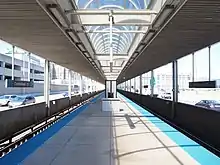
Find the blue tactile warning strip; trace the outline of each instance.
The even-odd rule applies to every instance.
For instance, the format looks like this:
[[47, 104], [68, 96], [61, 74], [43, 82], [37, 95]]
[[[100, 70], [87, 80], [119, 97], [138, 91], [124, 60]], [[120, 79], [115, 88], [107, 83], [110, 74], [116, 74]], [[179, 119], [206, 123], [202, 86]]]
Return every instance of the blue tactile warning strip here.
[[162, 131], [180, 147], [185, 151], [198, 162], [202, 165], [219, 165], [220, 163], [220, 158], [214, 154], [209, 151], [205, 148], [186, 136], [158, 118], [148, 111], [132, 101], [126, 97], [120, 94], [118, 95], [121, 97], [129, 104], [134, 108], [144, 115], [147, 119]]
[[[38, 148], [47, 140], [60, 130], [61, 128], [67, 124], [80, 113], [88, 108], [89, 104], [89, 103], [86, 104], [78, 108], [74, 111], [69, 114], [59, 121], [44, 131], [34, 137], [30, 139], [26, 142], [8, 154], [1, 158], [0, 159], [0, 165], [18, 165], [33, 152]], [[100, 94], [90, 101], [90, 103], [94, 103], [95, 102], [99, 99], [104, 96], [103, 92], [102, 94]]]

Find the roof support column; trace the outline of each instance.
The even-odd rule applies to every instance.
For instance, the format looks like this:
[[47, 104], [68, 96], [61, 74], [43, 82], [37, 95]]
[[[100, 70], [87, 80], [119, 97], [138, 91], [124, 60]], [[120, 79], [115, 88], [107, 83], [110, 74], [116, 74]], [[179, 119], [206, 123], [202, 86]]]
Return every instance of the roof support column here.
[[[151, 89], [151, 97], [153, 97], [154, 93], [154, 84], [152, 83], [149, 85], [151, 86], [150, 91]], [[152, 70], [151, 73], [151, 81], [153, 81], [154, 77], [154, 70]]]
[[140, 80], [140, 90], [139, 88], [140, 92], [140, 95], [142, 95], [142, 75], [139, 76]]
[[71, 83], [72, 80], [71, 71], [72, 70], [68, 69], [68, 81], [69, 79], [68, 86], [68, 95], [70, 101], [71, 99], [71, 95], [72, 81]]
[[80, 94], [82, 98], [83, 90], [83, 78], [81, 74], [80, 77]]
[[136, 76], [134, 79], [134, 93], [136, 93]]
[[48, 117], [50, 114], [50, 102], [49, 98], [50, 92], [50, 76], [49, 72], [50, 68], [50, 62], [47, 60], [45, 60], [44, 75], [44, 96], [46, 105], [47, 113]]
[[209, 53], [209, 62], [208, 60], [209, 64], [209, 81], [211, 81], [211, 46], [208, 47]]
[[130, 80], [130, 93], [132, 90], [132, 83], [130, 78], [129, 82]]
[[192, 53], [192, 82], [196, 81], [195, 80], [195, 68], [194, 63], [195, 65], [194, 58], [194, 53]]
[[178, 101], [178, 64], [176, 59], [175, 61], [173, 61], [172, 73], [173, 87], [172, 92], [173, 90], [173, 94], [172, 109], [172, 118], [176, 117], [175, 116], [175, 105]]
[[112, 27], [113, 23], [113, 19], [112, 10], [109, 15], [110, 27], [110, 44], [109, 49], [110, 47], [109, 53], [110, 51], [110, 72], [112, 72], [112, 68], [113, 58], [113, 41], [112, 37], [114, 37], [112, 35], [113, 31]]
[[28, 56], [28, 81], [32, 80], [31, 79], [30, 77], [31, 63], [31, 53], [29, 51]]
[[15, 50], [15, 46], [13, 44], [12, 49], [12, 80], [14, 80], [14, 58]]

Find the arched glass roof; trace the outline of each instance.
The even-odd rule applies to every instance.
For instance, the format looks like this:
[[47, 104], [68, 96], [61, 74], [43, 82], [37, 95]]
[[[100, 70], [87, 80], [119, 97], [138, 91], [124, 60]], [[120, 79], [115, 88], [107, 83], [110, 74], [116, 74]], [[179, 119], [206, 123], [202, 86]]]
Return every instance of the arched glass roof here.
[[[151, 0], [75, 0], [77, 5], [79, 9], [100, 9], [115, 10], [131, 9], [133, 10], [144, 9], [148, 8], [148, 6]], [[130, 46], [135, 35], [134, 33], [115, 33], [113, 32], [112, 36], [113, 38], [112, 47], [114, 48], [113, 50], [113, 54], [127, 54]], [[88, 35], [93, 46], [97, 54], [109, 54], [110, 52], [110, 33], [108, 32], [101, 32], [99, 33], [89, 33]], [[109, 26], [86, 26], [85, 28], [89, 31], [108, 31], [110, 30]], [[114, 26], [114, 23], [113, 26], [113, 31], [117, 31], [123, 30], [126, 31], [132, 30], [136, 30], [140, 27], [136, 26]]]
[[130, 9], [144, 9], [148, 7], [150, 0], [76, 0], [76, 5], [77, 3], [78, 8], [83, 9], [98, 9], [103, 8], [107, 9], [108, 8], [112, 9], [113, 8]]

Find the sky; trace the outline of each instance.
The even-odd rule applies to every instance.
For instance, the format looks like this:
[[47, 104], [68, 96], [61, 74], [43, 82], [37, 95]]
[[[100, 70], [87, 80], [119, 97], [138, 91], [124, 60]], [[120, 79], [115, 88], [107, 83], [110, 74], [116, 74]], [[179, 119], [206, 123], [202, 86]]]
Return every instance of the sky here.
[[[204, 48], [204, 49], [198, 51], [194, 53], [195, 69], [195, 81], [208, 80], [208, 67], [209, 69], [208, 60], [208, 48]], [[211, 79], [220, 79], [220, 42], [211, 46]], [[178, 73], [181, 74], [187, 74], [192, 75], [192, 54], [190, 54], [178, 60]], [[171, 63], [156, 69], [155, 72], [157, 74], [172, 74], [172, 65]], [[12, 50], [12, 45], [1, 40], [0, 41], [0, 53], [4, 54], [10, 50]], [[32, 55], [38, 58], [43, 64], [44, 60], [44, 59], [37, 56], [38, 55]], [[25, 50], [20, 49], [16, 49], [20, 52], [24, 52]], [[21, 58], [21, 55], [15, 54], [17, 58]]]
[[[194, 53], [194, 57], [195, 77], [195, 81], [197, 81], [208, 80], [209, 70], [209, 56], [208, 47], [206, 47]], [[211, 46], [211, 78], [212, 80], [216, 79], [220, 79], [220, 42]], [[192, 75], [192, 54], [190, 54], [178, 59], [178, 73], [181, 74], [187, 74]], [[172, 63], [168, 64], [156, 69], [155, 72], [157, 74], [172, 74]]]
[[[0, 53], [5, 54], [10, 51], [12, 51], [12, 45], [8, 43], [3, 41], [4, 40], [0, 40]], [[28, 53], [27, 51], [17, 47], [15, 48], [15, 52], [24, 53], [26, 53], [26, 52]], [[40, 60], [41, 63], [45, 62], [44, 61], [44, 59], [36, 55], [32, 54], [32, 56], [33, 56]], [[15, 58], [22, 59], [22, 55], [21, 54], [17, 54], [15, 53]]]

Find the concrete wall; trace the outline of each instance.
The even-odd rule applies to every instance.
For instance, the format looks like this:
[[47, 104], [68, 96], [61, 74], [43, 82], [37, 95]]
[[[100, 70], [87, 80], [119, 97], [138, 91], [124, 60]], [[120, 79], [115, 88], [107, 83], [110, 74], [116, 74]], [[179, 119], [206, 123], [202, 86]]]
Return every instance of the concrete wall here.
[[[120, 90], [119, 92], [121, 93], [130, 99], [142, 106], [149, 109], [150, 111], [156, 115], [159, 115], [164, 118], [169, 122], [172, 123], [185, 130], [189, 133], [196, 137], [200, 139], [204, 142], [219, 150], [220, 150], [220, 140], [219, 142], [220, 136], [220, 112], [218, 112], [190, 105], [181, 103], [176, 103], [175, 106], [175, 114], [173, 118], [172, 115], [172, 102], [170, 101], [164, 100], [157, 98], [153, 98], [148, 95], [149, 96], [143, 95], [141, 95]], [[206, 145], [207, 148], [211, 149], [210, 147]]]
[[[48, 118], [48, 112], [45, 105], [45, 102], [41, 103], [39, 103], [25, 106], [7, 110], [5, 111], [1, 111], [0, 114], [0, 141], [5, 138], [9, 138], [14, 134], [30, 126], [40, 122]], [[50, 111], [50, 116], [59, 112], [65, 109], [78, 104], [79, 103], [101, 92], [95, 92], [93, 93], [85, 94], [84, 93], [82, 97], [78, 96], [73, 96], [71, 100], [67, 99], [69, 98], [64, 98], [56, 100], [50, 102], [50, 108], [49, 113]]]
[[[5, 81], [0, 81], [0, 95], [9, 94], [20, 94], [37, 93], [43, 93], [44, 91], [44, 84], [42, 83], [35, 83], [33, 88], [5, 88]], [[52, 84], [51, 87], [51, 91], [54, 92], [64, 91], [68, 91], [68, 86], [66, 85], [58, 85]]]

